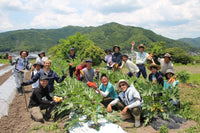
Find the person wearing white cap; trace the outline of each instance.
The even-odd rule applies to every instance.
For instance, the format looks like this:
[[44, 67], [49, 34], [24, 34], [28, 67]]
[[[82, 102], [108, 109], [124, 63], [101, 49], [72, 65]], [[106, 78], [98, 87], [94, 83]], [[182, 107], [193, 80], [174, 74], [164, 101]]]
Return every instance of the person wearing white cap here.
[[48, 57], [45, 56], [45, 52], [43, 51], [39, 52], [38, 55], [39, 57], [36, 58], [36, 62], [39, 62], [43, 65], [46, 60], [48, 60]]
[[116, 105], [117, 104], [122, 102], [123, 103], [119, 105], [123, 105], [122, 107], [118, 107], [122, 110], [122, 119], [124, 120], [129, 119], [133, 116], [135, 119], [135, 127], [139, 127], [140, 125], [141, 106], [141, 97], [139, 93], [133, 85], [130, 86], [126, 80], [122, 79], [118, 82], [117, 87], [121, 91], [117, 99], [113, 100], [107, 107], [107, 111], [110, 112], [112, 112], [112, 106]]
[[160, 62], [161, 67], [160, 71], [164, 76], [166, 73], [167, 69], [171, 69], [174, 70], [174, 67], [172, 62], [171, 61], [171, 55], [168, 53], [167, 52], [164, 56], [164, 58], [158, 58], [158, 62]]

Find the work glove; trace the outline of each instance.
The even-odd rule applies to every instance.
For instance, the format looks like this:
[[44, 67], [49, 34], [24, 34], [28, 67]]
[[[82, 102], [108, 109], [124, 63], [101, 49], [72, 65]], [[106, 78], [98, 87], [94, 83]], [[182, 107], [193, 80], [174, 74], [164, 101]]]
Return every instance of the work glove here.
[[56, 103], [55, 101], [51, 101], [50, 104], [51, 105], [53, 106], [57, 104]]

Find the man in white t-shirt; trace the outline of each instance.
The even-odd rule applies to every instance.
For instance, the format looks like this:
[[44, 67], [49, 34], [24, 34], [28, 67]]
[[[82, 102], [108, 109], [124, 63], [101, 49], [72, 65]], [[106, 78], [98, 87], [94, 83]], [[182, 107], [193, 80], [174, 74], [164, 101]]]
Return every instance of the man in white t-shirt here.
[[166, 73], [167, 69], [172, 69], [174, 72], [174, 67], [172, 62], [171, 61], [171, 55], [168, 53], [167, 52], [164, 56], [164, 58], [158, 58], [158, 60], [160, 63], [161, 67], [160, 71], [164, 76]]

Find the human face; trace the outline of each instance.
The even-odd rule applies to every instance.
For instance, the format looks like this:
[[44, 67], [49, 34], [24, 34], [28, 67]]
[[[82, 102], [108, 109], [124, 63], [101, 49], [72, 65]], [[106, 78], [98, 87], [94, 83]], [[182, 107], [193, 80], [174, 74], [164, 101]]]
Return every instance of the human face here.
[[107, 55], [110, 55], [112, 53], [109, 51], [107, 51]]
[[70, 53], [72, 55], [74, 55], [75, 51], [73, 50], [71, 50]]
[[27, 57], [27, 53], [25, 51], [21, 53], [21, 57], [23, 58]]
[[169, 63], [170, 59], [169, 57], [164, 57], [164, 61], [167, 63]]
[[153, 67], [154, 68], [151, 68], [152, 73], [155, 74], [156, 74], [157, 70], [157, 69]]
[[125, 63], [127, 61], [127, 57], [123, 56], [122, 59]]
[[45, 56], [44, 55], [43, 53], [41, 54], [40, 55], [41, 58]]
[[35, 69], [38, 71], [41, 69], [41, 65], [36, 65]]
[[48, 84], [48, 80], [40, 80], [40, 83], [43, 88], [45, 88]]
[[87, 68], [90, 69], [91, 69], [92, 65], [92, 62], [87, 62], [86, 65], [87, 63]]
[[167, 78], [169, 79], [174, 75], [172, 73], [167, 73]]
[[107, 86], [108, 82], [108, 78], [104, 76], [104, 77], [101, 78], [101, 81], [104, 86]]
[[142, 52], [144, 51], [144, 48], [143, 47], [139, 47], [139, 51]]
[[127, 90], [128, 86], [128, 84], [124, 82], [121, 82], [119, 85], [121, 91], [125, 92]]
[[119, 52], [119, 48], [118, 47], [114, 47], [116, 48], [114, 49], [117, 54]]
[[47, 61], [44, 62], [44, 68], [46, 69], [50, 69], [51, 63], [51, 62], [47, 60]]

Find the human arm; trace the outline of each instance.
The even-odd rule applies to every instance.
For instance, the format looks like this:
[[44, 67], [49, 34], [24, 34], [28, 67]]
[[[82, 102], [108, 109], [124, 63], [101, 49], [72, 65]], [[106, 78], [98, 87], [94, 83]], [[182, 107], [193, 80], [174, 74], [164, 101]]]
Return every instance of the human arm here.
[[40, 77], [40, 73], [38, 73], [34, 75], [31, 80], [27, 81], [28, 82], [23, 82], [22, 85], [23, 86], [29, 85], [36, 82], [39, 78]]
[[134, 52], [134, 48], [135, 42], [133, 40], [132, 45], [131, 52]]
[[112, 112], [112, 106], [116, 105], [116, 104], [120, 101], [118, 97], [117, 99], [113, 100], [109, 105], [108, 103], [107, 110], [108, 112]]
[[58, 84], [59, 83], [61, 82], [66, 78], [66, 74], [65, 74], [61, 77], [58, 76], [56, 72], [54, 72], [54, 78]]

